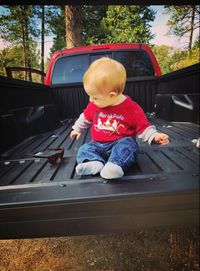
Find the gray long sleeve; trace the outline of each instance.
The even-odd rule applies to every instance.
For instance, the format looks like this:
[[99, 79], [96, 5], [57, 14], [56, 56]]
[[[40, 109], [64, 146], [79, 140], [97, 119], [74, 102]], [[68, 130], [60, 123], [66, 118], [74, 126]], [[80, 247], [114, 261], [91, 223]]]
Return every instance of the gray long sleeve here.
[[72, 129], [80, 133], [81, 133], [86, 129], [91, 126], [91, 122], [89, 122], [89, 121], [85, 119], [84, 113], [81, 113], [79, 117], [75, 123], [72, 127]]
[[138, 135], [138, 138], [140, 138], [144, 141], [146, 141], [144, 142], [148, 141], [149, 145], [153, 142], [152, 141], [158, 133], [159, 133], [154, 125], [150, 125], [152, 126], [147, 127], [143, 132], [142, 134]]

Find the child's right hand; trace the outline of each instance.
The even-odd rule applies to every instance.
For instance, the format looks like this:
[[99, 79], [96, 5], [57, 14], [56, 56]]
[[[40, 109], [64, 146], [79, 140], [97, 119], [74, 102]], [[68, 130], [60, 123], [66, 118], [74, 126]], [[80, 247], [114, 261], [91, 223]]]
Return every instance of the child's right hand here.
[[70, 138], [73, 140], [76, 136], [76, 140], [78, 140], [80, 138], [81, 134], [81, 133], [74, 130], [72, 130], [70, 134]]

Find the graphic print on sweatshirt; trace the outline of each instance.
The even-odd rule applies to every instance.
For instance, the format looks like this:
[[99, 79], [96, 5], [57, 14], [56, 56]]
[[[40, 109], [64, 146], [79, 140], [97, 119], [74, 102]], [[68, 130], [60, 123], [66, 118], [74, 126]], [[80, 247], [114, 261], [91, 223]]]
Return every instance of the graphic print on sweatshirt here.
[[120, 135], [122, 133], [122, 129], [124, 129], [124, 124], [120, 123], [120, 120], [124, 120], [124, 117], [121, 113], [120, 115], [116, 114], [106, 114], [102, 112], [97, 111], [95, 112], [96, 118], [96, 124], [94, 124], [94, 127], [97, 132], [103, 132], [111, 135], [116, 133], [116, 134]]

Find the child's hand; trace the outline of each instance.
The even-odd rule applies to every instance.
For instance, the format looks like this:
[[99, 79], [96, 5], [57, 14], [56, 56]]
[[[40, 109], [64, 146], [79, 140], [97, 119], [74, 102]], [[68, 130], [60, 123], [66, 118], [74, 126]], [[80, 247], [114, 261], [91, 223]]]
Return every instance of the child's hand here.
[[78, 140], [80, 138], [81, 134], [81, 133], [74, 130], [70, 133], [70, 138], [73, 140], [76, 136], [76, 140]]
[[164, 145], [169, 143], [169, 136], [168, 135], [163, 133], [160, 133], [156, 135], [154, 139], [154, 140], [156, 143]]

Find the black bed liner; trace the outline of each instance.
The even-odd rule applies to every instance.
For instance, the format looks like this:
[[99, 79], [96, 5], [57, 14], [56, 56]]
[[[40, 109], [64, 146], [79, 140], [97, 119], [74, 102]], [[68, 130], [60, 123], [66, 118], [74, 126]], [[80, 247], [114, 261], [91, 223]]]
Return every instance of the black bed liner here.
[[[74, 170], [76, 163], [75, 155], [78, 149], [81, 145], [91, 139], [89, 131], [83, 134], [80, 140], [71, 140], [69, 136], [74, 120], [66, 120], [60, 128], [53, 132], [38, 135], [27, 139], [9, 152], [3, 155], [1, 159], [0, 176], [0, 186], [27, 184], [36, 184], [41, 183], [64, 182], [84, 180], [86, 178], [77, 176]], [[155, 118], [149, 117], [152, 124], [156, 125], [159, 131], [168, 133], [170, 137], [170, 144], [166, 146], [162, 146], [156, 145], [150, 146], [146, 143], [139, 141], [140, 147], [140, 152], [137, 164], [131, 168], [123, 179], [128, 179], [149, 178], [153, 176], [161, 175], [169, 173], [177, 173], [179, 174], [188, 172], [194, 174], [198, 168], [198, 150], [191, 141], [198, 138], [198, 125], [187, 123], [171, 123]], [[48, 148], [59, 148], [61, 147], [65, 148], [64, 158], [61, 163], [57, 163], [57, 165], [52, 165], [48, 163], [47, 159], [38, 159], [30, 157], [30, 154], [38, 153], [41, 150]], [[87, 177], [87, 180], [99, 179], [99, 177]]]
[[[199, 197], [198, 193], [199, 181], [199, 150], [191, 140], [199, 138], [199, 126], [188, 122], [168, 122], [148, 115], [150, 122], [155, 125], [159, 131], [167, 133], [170, 137], [170, 144], [165, 146], [155, 145], [150, 146], [146, 143], [139, 141], [140, 147], [140, 152], [137, 163], [131, 168], [123, 178], [107, 182], [98, 175], [94, 176], [81, 177], [75, 174], [76, 158], [76, 153], [81, 144], [92, 139], [88, 130], [79, 140], [71, 140], [69, 136], [74, 120], [67, 120], [55, 131], [35, 136], [27, 139], [13, 149], [2, 155], [0, 165], [0, 238], [12, 238], [37, 237], [86, 234], [102, 232], [127, 231], [143, 227], [153, 227], [158, 226], [162, 227], [178, 225], [198, 225], [198, 203]], [[32, 159], [29, 155], [50, 147], [55, 148], [65, 147], [64, 159], [55, 165], [50, 165], [46, 159]]]

